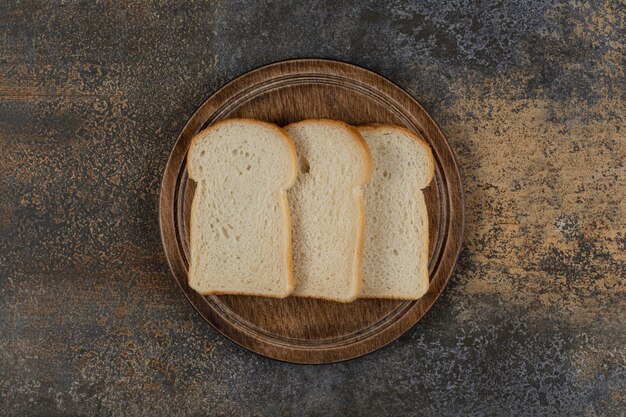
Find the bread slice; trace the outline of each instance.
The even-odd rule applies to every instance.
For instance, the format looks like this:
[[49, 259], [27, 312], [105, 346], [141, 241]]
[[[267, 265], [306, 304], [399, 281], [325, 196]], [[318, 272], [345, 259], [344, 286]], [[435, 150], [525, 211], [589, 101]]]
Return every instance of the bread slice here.
[[360, 292], [361, 280], [362, 249], [364, 232], [364, 213], [362, 188], [367, 181], [371, 171], [371, 158], [366, 143], [356, 129], [344, 123], [332, 120], [306, 120], [284, 127], [294, 141], [299, 159], [299, 174], [295, 184], [288, 192], [292, 218], [292, 236], [294, 247], [294, 268], [296, 283], [293, 295], [347, 302], [354, 300]]
[[294, 286], [291, 250], [291, 224], [286, 190], [294, 184], [297, 174], [297, 159], [293, 142], [283, 130], [272, 124], [250, 119], [228, 119], [212, 125], [193, 138], [187, 158], [188, 174], [197, 184], [191, 210], [189, 286], [201, 294], [244, 294], [277, 297], [284, 297], [290, 294]]
[[361, 297], [376, 298], [418, 299], [428, 291], [429, 283], [428, 260], [429, 253], [428, 222], [427, 210], [422, 189], [430, 183], [434, 174], [434, 163], [431, 150], [424, 140], [405, 128], [386, 125], [371, 125], [357, 128], [370, 147], [374, 167], [372, 177], [364, 190], [367, 225], [365, 236], [363, 270], [363, 286]]

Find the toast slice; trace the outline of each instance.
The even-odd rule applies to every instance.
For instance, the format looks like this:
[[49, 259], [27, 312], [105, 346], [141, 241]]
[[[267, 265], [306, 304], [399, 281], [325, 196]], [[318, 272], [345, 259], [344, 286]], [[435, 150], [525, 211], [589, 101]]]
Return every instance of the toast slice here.
[[357, 128], [370, 147], [374, 167], [371, 179], [366, 186], [364, 192], [367, 223], [365, 236], [363, 270], [363, 286], [361, 297], [370, 298], [418, 299], [428, 291], [429, 285], [428, 258], [429, 254], [428, 219], [427, 210], [422, 190], [431, 182], [434, 174], [434, 162], [431, 150], [425, 141], [405, 128], [386, 125], [370, 125]]
[[216, 123], [193, 137], [187, 158], [188, 174], [197, 184], [191, 210], [189, 286], [201, 294], [243, 294], [284, 298], [292, 292], [294, 285], [291, 249], [291, 227], [287, 191], [295, 182], [297, 174], [297, 159], [294, 145], [290, 137], [276, 125], [251, 119], [229, 119]]
[[371, 169], [371, 158], [366, 143], [356, 129], [342, 122], [321, 119], [317, 120], [305, 120], [285, 127], [295, 144], [299, 159], [299, 170], [297, 182], [288, 192], [292, 219], [292, 230], [294, 266], [296, 284], [292, 295], [319, 298], [343, 302], [353, 301], [361, 290], [361, 271], [364, 228], [363, 186], [368, 180]]

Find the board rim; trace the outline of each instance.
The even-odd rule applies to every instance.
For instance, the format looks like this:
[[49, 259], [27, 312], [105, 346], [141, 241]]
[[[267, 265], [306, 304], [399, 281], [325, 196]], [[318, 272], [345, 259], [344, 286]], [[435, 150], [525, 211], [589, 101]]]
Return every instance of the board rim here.
[[[432, 307], [443, 291], [449, 280], [461, 252], [465, 220], [465, 208], [462, 181], [454, 153], [443, 133], [434, 120], [410, 94], [387, 78], [360, 66], [340, 61], [314, 58], [281, 61], [259, 67], [234, 78], [210, 95], [198, 108], [187, 122], [179, 134], [168, 158], [161, 185], [159, 204], [159, 221], [162, 243], [170, 269], [179, 287], [195, 310], [213, 327], [233, 342], [260, 355], [291, 363], [313, 364], [332, 363], [356, 358], [380, 349], [395, 340], [415, 325]], [[346, 336], [343, 343], [328, 346], [324, 345], [303, 347], [277, 342], [276, 338], [271, 342], [259, 338], [258, 331], [254, 332], [231, 318], [217, 307], [221, 304], [216, 296], [207, 296], [215, 302], [212, 306], [205, 298], [187, 286], [187, 272], [182, 258], [180, 236], [176, 229], [177, 204], [180, 182], [186, 170], [179, 168], [184, 162], [187, 149], [181, 150], [181, 143], [189, 136], [188, 131], [197, 131], [218, 118], [246, 98], [246, 92], [258, 92], [260, 87], [270, 88], [274, 84], [289, 77], [291, 69], [295, 79], [313, 82], [328, 78], [341, 79], [343, 73], [357, 72], [364, 77], [379, 81], [383, 87], [377, 88], [370, 83], [360, 81], [369, 87], [368, 95], [375, 91], [379, 96], [396, 102], [398, 108], [413, 107], [417, 114], [407, 111], [408, 120], [419, 115], [426, 125], [424, 129], [412, 122], [406, 123], [408, 128], [423, 135], [430, 145], [437, 162], [443, 166], [442, 158], [446, 160], [445, 178], [448, 209], [455, 212], [447, 215], [445, 243], [441, 244], [440, 256], [434, 266], [439, 265], [445, 256], [448, 264], [442, 274], [441, 267], [428, 273], [438, 275], [431, 279], [431, 287], [426, 295], [417, 301], [405, 301], [389, 314], [395, 317], [392, 322], [363, 338], [351, 341], [351, 335]], [[254, 76], [264, 72], [270, 73], [277, 70], [287, 75], [270, 77], [260, 83], [248, 83]], [[240, 93], [233, 96], [228, 90], [243, 83]], [[451, 245], [447, 243], [451, 228], [455, 228], [455, 239]], [[212, 102], [219, 103], [223, 103], [209, 114]], [[389, 315], [375, 324], [380, 328]], [[327, 74], [330, 65], [336, 71], [331, 75]], [[325, 74], [314, 71], [324, 66]], [[173, 252], [172, 241], [176, 241], [177, 250]], [[433, 142], [432, 135], [437, 136], [437, 142]], [[178, 171], [171, 175], [172, 168]], [[308, 80], [303, 74], [311, 75]], [[430, 130], [425, 136], [425, 129]]]

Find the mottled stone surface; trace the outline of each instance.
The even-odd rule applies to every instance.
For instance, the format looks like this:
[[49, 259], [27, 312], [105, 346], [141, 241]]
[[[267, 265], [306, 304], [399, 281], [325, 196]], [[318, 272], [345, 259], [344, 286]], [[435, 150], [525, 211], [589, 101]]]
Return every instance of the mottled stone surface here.
[[[297, 4], [236, 2], [196, 3], [73, 1], [9, 1], [0, 3], [0, 403], [1, 415], [258, 416], [626, 415], [626, 266], [625, 7], [622, 2], [486, 1], [366, 2], [351, 0], [342, 4], [303, 1]], [[362, 358], [334, 365], [302, 366], [280, 363], [245, 351], [219, 335], [198, 316], [175, 285], [162, 252], [157, 221], [157, 203], [161, 174], [177, 134], [197, 106], [227, 80], [260, 65], [297, 56], [334, 58], [362, 65], [392, 79], [417, 98], [440, 124], [456, 152], [465, 183], [467, 217], [466, 240], [459, 264], [442, 298], [420, 323], [390, 346]]]

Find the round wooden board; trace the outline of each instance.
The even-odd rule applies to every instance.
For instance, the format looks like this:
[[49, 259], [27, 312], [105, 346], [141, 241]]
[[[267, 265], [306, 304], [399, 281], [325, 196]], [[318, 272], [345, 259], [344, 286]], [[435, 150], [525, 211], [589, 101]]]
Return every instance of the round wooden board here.
[[[240, 345], [262, 355], [289, 362], [315, 364], [341, 361], [367, 354], [393, 341], [415, 324], [431, 307], [447, 283], [461, 248], [464, 220], [464, 210], [462, 185], [452, 151], [443, 134], [428, 114], [410, 95], [387, 79], [360, 67], [331, 60], [304, 59], [275, 63], [249, 72], [235, 79], [213, 94], [194, 114], [183, 129], [170, 155], [163, 179], [160, 200], [160, 226], [165, 253], [175, 278], [189, 301], [205, 319], [221, 333]], [[435, 178], [425, 192], [429, 218], [430, 248], [430, 289], [424, 297], [417, 301], [365, 299], [346, 304], [320, 300], [292, 297], [281, 299], [246, 296], [202, 296], [193, 291], [187, 284], [189, 211], [194, 188], [186, 173], [186, 155], [192, 137], [202, 129], [219, 120], [234, 117], [251, 117], [282, 125], [308, 118], [329, 118], [341, 120], [353, 125], [376, 123], [397, 124], [419, 133], [432, 146], [435, 162]]]

